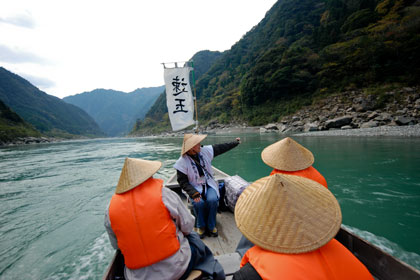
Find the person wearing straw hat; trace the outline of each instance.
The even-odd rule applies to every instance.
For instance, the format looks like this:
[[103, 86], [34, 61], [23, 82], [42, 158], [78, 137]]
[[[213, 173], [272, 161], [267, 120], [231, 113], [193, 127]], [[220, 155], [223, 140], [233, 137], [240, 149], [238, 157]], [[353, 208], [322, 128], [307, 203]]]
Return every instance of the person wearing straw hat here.
[[[313, 180], [328, 188], [326, 180], [312, 165], [314, 162], [314, 157], [312, 152], [289, 137], [287, 137], [279, 141], [266, 147], [261, 153], [261, 157], [264, 163], [273, 168], [274, 168], [270, 174], [270, 175], [279, 174], [286, 174], [299, 176]], [[236, 250], [242, 257], [246, 251], [254, 245], [249, 240], [242, 236], [237, 246]]]
[[289, 137], [287, 137], [273, 144], [268, 146], [262, 151], [261, 156], [264, 163], [273, 168], [274, 168], [270, 175], [278, 173], [293, 175], [299, 176], [314, 180], [327, 188], [327, 183], [324, 177], [312, 166], [314, 162], [314, 157], [311, 151], [301, 145]]
[[211, 252], [200, 239], [197, 233], [193, 232], [194, 219], [182, 202], [179, 196], [170, 189], [163, 187], [163, 180], [152, 177], [161, 168], [162, 162], [130, 158], [126, 158], [116, 189], [115, 193], [112, 197], [105, 215], [105, 225], [111, 244], [115, 249], [119, 249], [123, 255], [125, 264], [124, 275], [126, 279], [186, 279], [192, 270], [197, 277], [192, 276], [187, 279], [197, 279], [202, 276], [212, 276], [208, 279], [225, 279], [224, 271]]
[[372, 276], [364, 265], [346, 248], [334, 238], [341, 226], [342, 216], [341, 210], [337, 200], [329, 190], [317, 182], [300, 176], [281, 174], [275, 174], [257, 180], [243, 191], [237, 202], [235, 210], [235, 219], [238, 229], [255, 245], [245, 253], [241, 261], [240, 270], [235, 273], [233, 279], [237, 280], [254, 279], [344, 279], [373, 280]]
[[177, 180], [182, 189], [188, 194], [192, 201], [197, 220], [197, 231], [201, 239], [205, 236], [206, 231], [213, 237], [219, 236], [216, 226], [216, 215], [220, 196], [218, 184], [213, 177], [211, 163], [213, 158], [237, 146], [240, 142], [240, 138], [236, 138], [236, 141], [228, 143], [203, 146], [201, 146], [201, 142], [205, 139], [207, 135], [191, 134], [185, 134], [183, 141], [181, 155], [174, 165], [174, 167], [177, 171]]

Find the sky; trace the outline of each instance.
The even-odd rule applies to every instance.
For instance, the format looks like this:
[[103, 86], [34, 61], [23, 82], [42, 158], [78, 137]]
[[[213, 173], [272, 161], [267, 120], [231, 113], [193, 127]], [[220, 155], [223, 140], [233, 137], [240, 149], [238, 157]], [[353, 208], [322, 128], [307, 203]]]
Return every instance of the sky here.
[[131, 92], [138, 88], [159, 86], [164, 85], [162, 63], [187, 61], [200, 50], [224, 51], [229, 49], [264, 18], [265, 14], [277, 0], [112, 0], [0, 0], [0, 66], [26, 79], [42, 91], [60, 98], [100, 88]]

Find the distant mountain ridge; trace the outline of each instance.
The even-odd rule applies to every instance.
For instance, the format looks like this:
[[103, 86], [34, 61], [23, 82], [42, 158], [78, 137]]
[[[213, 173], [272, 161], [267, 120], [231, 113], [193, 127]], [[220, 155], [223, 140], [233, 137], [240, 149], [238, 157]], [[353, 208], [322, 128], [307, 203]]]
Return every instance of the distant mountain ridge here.
[[40, 132], [48, 136], [69, 137], [76, 135], [81, 135], [91, 137], [105, 136], [93, 119], [83, 110], [73, 105], [69, 104], [54, 96], [49, 95], [34, 86], [26, 80], [0, 66], [0, 100], [11, 109]]
[[122, 136], [128, 133], [138, 119], [142, 120], [150, 108], [159, 96], [164, 90], [164, 86], [157, 87], [141, 88], [129, 93], [114, 90], [98, 89], [63, 98], [64, 101], [79, 107], [87, 112], [96, 122], [103, 131], [109, 136]]

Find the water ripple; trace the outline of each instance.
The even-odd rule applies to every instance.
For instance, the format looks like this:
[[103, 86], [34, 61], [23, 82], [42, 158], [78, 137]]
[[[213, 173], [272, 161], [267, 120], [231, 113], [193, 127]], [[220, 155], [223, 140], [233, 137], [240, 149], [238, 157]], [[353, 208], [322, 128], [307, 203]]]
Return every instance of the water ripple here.
[[[167, 138], [152, 137], [148, 138], [91, 139], [34, 146], [11, 147], [0, 149], [0, 233], [1, 237], [0, 258], [0, 279], [100, 279], [113, 253], [103, 227], [103, 214], [113, 194], [126, 157], [136, 157], [162, 161], [163, 165], [154, 177], [166, 180], [174, 173], [173, 165], [180, 154], [182, 138]], [[299, 138], [316, 156], [316, 168], [326, 177], [330, 189], [339, 200], [343, 214], [343, 220], [352, 225], [367, 225], [381, 233], [392, 235], [398, 242], [398, 248], [384, 241], [386, 246], [392, 248], [397, 255], [408, 260], [417, 257], [403, 248], [414, 248], [419, 253], [420, 193], [420, 175], [418, 171], [420, 160], [414, 156], [420, 154], [420, 140], [407, 143], [403, 140], [392, 142], [389, 154], [383, 155], [383, 146], [391, 144], [377, 140], [370, 145], [366, 140], [331, 138], [317, 139], [313, 138]], [[263, 136], [259, 135], [242, 135], [243, 144], [214, 160], [215, 165], [230, 174], [238, 174], [250, 182], [267, 175], [272, 170], [262, 162], [260, 154], [263, 148], [272, 143], [281, 136]], [[221, 143], [233, 140], [233, 136], [207, 136], [206, 143]], [[411, 260], [412, 265], [420, 266]]]
[[375, 245], [384, 251], [393, 256], [414, 267], [420, 267], [420, 255], [413, 252], [408, 252], [404, 250], [397, 244], [381, 236], [376, 235], [367, 231], [361, 230], [357, 228], [346, 225], [343, 225], [344, 228], [355, 234], [370, 243]]

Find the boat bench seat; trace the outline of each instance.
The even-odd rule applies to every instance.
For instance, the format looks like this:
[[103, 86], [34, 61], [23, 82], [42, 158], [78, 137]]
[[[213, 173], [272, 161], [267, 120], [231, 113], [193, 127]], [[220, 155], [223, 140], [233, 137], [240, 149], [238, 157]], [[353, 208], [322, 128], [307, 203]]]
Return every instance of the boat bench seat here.
[[232, 279], [233, 274], [237, 271], [239, 271], [241, 258], [239, 254], [235, 252], [236, 253], [231, 253], [222, 255], [218, 255], [214, 257], [222, 266], [225, 272], [226, 278], [227, 279]]

